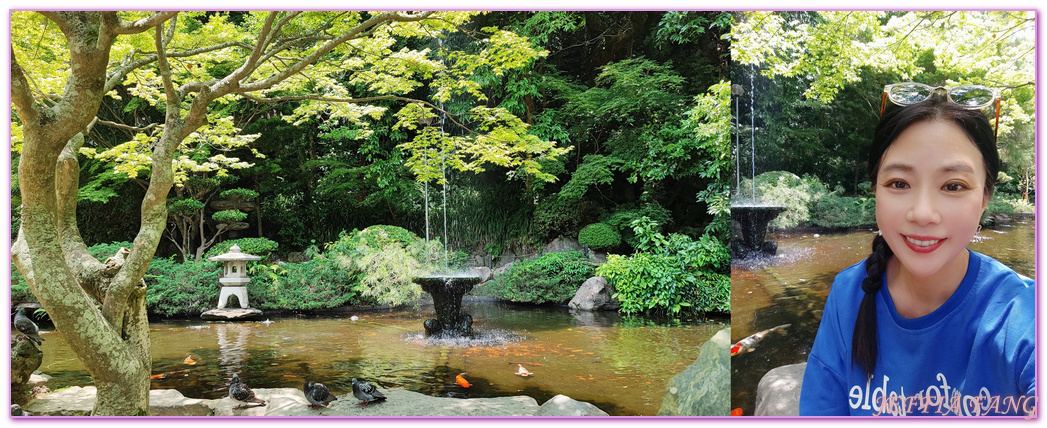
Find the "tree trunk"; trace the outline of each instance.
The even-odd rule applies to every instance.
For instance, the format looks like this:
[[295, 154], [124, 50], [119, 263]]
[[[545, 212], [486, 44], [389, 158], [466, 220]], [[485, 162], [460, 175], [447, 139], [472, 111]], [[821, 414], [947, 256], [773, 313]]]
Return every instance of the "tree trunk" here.
[[[155, 172], [143, 206], [143, 227], [131, 251], [123, 250], [106, 266], [90, 256], [75, 224], [79, 169], [76, 154], [104, 96], [109, 52], [117, 33], [141, 32], [168, 19], [174, 13], [166, 12], [131, 24], [121, 23], [114, 12], [41, 12], [58, 25], [67, 40], [70, 54], [70, 72], [64, 94], [58, 103], [48, 107], [38, 103], [16, 58], [12, 57], [12, 101], [24, 128], [24, 143], [18, 170], [23, 200], [20, 230], [12, 249], [12, 260], [64, 338], [82, 362], [99, 389], [93, 413], [100, 415], [143, 415], [148, 413], [148, 392], [151, 363], [145, 307], [145, 287], [141, 280], [161, 235], [151, 232], [157, 225], [151, 224], [157, 193]], [[163, 214], [160, 224], [161, 231], [166, 219], [166, 207], [159, 198]], [[161, 192], [165, 198], [169, 186]]]

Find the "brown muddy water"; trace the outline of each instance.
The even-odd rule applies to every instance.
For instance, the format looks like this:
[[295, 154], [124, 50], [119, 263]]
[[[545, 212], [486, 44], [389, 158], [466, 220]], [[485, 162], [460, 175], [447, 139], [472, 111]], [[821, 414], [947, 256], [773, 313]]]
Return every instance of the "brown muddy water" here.
[[[746, 416], [754, 413], [758, 381], [771, 369], [785, 365], [805, 362], [814, 340], [830, 286], [837, 273], [868, 256], [874, 234], [870, 229], [841, 233], [824, 234], [804, 233], [771, 233], [767, 238], [778, 242], [778, 255], [759, 261], [746, 260], [732, 263], [731, 275], [732, 283], [732, 343], [760, 331], [784, 324], [792, 324], [784, 336], [774, 334], [765, 338], [754, 352], [732, 357], [732, 409], [741, 408]], [[1035, 221], [1029, 218], [1016, 220], [1011, 223], [981, 230], [984, 239], [968, 246], [972, 250], [995, 258], [1019, 273], [1031, 278], [1035, 276]]]
[[[483, 301], [466, 301], [462, 311], [472, 314], [477, 335], [474, 339], [432, 340], [423, 338], [422, 320], [433, 317], [432, 307], [382, 312], [360, 312], [356, 321], [349, 316], [305, 316], [246, 322], [173, 321], [152, 323], [153, 389], [176, 389], [191, 398], [219, 398], [227, 395], [228, 381], [235, 372], [252, 388], [301, 387], [305, 380], [324, 382], [336, 396], [351, 394], [351, 377], [370, 381], [382, 389], [401, 388], [434, 396], [467, 398], [527, 395], [541, 403], [560, 393], [593, 404], [612, 415], [657, 415], [669, 380], [696, 360], [701, 345], [727, 324], [693, 320], [659, 322], [604, 313], [573, 315], [565, 308], [534, 308]], [[43, 345], [44, 360], [40, 370], [54, 377], [51, 389], [93, 383], [78, 359], [58, 333], [47, 331]], [[468, 389], [457, 385], [454, 378], [461, 372], [471, 385]], [[526, 378], [515, 374], [521, 364], [534, 375]]]

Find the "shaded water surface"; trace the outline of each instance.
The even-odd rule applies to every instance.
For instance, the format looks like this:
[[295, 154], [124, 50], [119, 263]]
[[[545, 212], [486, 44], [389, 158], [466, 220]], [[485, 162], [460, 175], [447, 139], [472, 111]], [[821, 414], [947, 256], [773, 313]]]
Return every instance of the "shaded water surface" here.
[[[698, 322], [659, 323], [604, 313], [574, 315], [562, 308], [524, 308], [489, 302], [466, 302], [462, 310], [475, 318], [476, 339], [428, 340], [423, 337], [422, 319], [432, 318], [432, 306], [406, 311], [359, 313], [356, 321], [343, 317], [303, 317], [274, 319], [270, 322], [234, 322], [176, 321], [151, 324], [154, 389], [174, 388], [191, 398], [219, 398], [226, 395], [231, 374], [237, 373], [251, 388], [301, 387], [305, 380], [322, 381], [339, 397], [351, 393], [351, 377], [368, 380], [383, 389], [401, 388], [434, 396], [466, 398], [529, 395], [541, 403], [558, 394], [593, 403], [611, 415], [657, 415], [668, 381], [696, 360], [700, 346], [726, 324]], [[81, 364], [58, 333], [45, 333], [43, 372], [55, 377], [51, 389], [93, 383]], [[472, 386], [467, 389], [455, 384], [455, 376], [462, 372]], [[520, 363], [534, 375], [525, 379], [516, 375]], [[188, 355], [196, 364], [185, 362]]]
[[[828, 293], [836, 274], [868, 256], [874, 233], [870, 229], [837, 234], [789, 233], [772, 233], [767, 237], [778, 242], [778, 256], [761, 260], [745, 260], [732, 263], [732, 343], [760, 331], [784, 324], [791, 324], [785, 336], [774, 334], [765, 338], [754, 352], [732, 357], [732, 409], [742, 408], [746, 416], [753, 414], [758, 383], [765, 373], [776, 367], [805, 362], [814, 340]], [[1035, 222], [1030, 218], [982, 230], [983, 239], [968, 246], [972, 250], [991, 256], [1025, 276], [1034, 278], [1035, 260]]]

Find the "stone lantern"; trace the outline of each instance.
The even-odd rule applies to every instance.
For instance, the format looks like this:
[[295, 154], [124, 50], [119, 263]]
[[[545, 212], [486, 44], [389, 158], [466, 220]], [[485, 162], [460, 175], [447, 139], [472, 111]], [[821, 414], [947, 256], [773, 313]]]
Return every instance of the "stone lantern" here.
[[[247, 273], [247, 261], [259, 261], [261, 257], [243, 253], [238, 245], [233, 245], [227, 253], [207, 259], [216, 262], [222, 262], [224, 266], [224, 272], [219, 281], [222, 286], [218, 305], [218, 309], [206, 312], [202, 315], [206, 319], [238, 319], [256, 316], [261, 314], [261, 310], [249, 308], [246, 284], [251, 281]], [[238, 299], [241, 309], [237, 310], [225, 310], [229, 297], [235, 295]]]

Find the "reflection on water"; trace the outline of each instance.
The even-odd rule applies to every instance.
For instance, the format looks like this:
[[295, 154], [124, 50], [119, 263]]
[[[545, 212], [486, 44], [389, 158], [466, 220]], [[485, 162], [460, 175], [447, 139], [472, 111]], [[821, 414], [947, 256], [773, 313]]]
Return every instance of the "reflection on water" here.
[[[561, 308], [524, 308], [488, 302], [465, 302], [465, 310], [474, 315], [477, 338], [430, 340], [423, 337], [422, 319], [432, 318], [432, 307], [406, 311], [358, 313], [356, 322], [348, 317], [299, 317], [260, 322], [237, 322], [175, 321], [151, 324], [154, 389], [174, 388], [191, 398], [220, 398], [227, 393], [228, 381], [235, 372], [252, 388], [301, 387], [305, 380], [322, 381], [337, 395], [351, 394], [351, 377], [365, 379], [383, 388], [401, 388], [434, 396], [469, 398], [527, 395], [542, 403], [559, 393], [594, 404], [612, 415], [655, 415], [660, 407], [668, 380], [696, 360], [700, 346], [726, 324], [690, 321], [663, 324], [605, 313], [573, 313]], [[91, 378], [58, 333], [46, 334], [42, 371], [55, 377], [51, 388], [91, 384]], [[454, 377], [460, 373], [473, 385], [467, 389], [456, 385]], [[526, 378], [515, 375], [520, 363], [534, 375]], [[196, 364], [185, 363], [188, 355]]]
[[[785, 324], [792, 324], [785, 336], [775, 334], [767, 337], [754, 352], [732, 357], [732, 408], [742, 408], [746, 415], [753, 415], [758, 382], [769, 369], [785, 365], [805, 362], [813, 342], [829, 290], [837, 273], [867, 257], [874, 234], [870, 229], [837, 234], [779, 233], [768, 237], [779, 243], [778, 256], [762, 259], [732, 263], [732, 343], [759, 331]], [[1032, 218], [981, 230], [982, 239], [969, 245], [970, 249], [995, 258], [1025, 276], [1034, 277], [1035, 263], [1035, 227]]]

